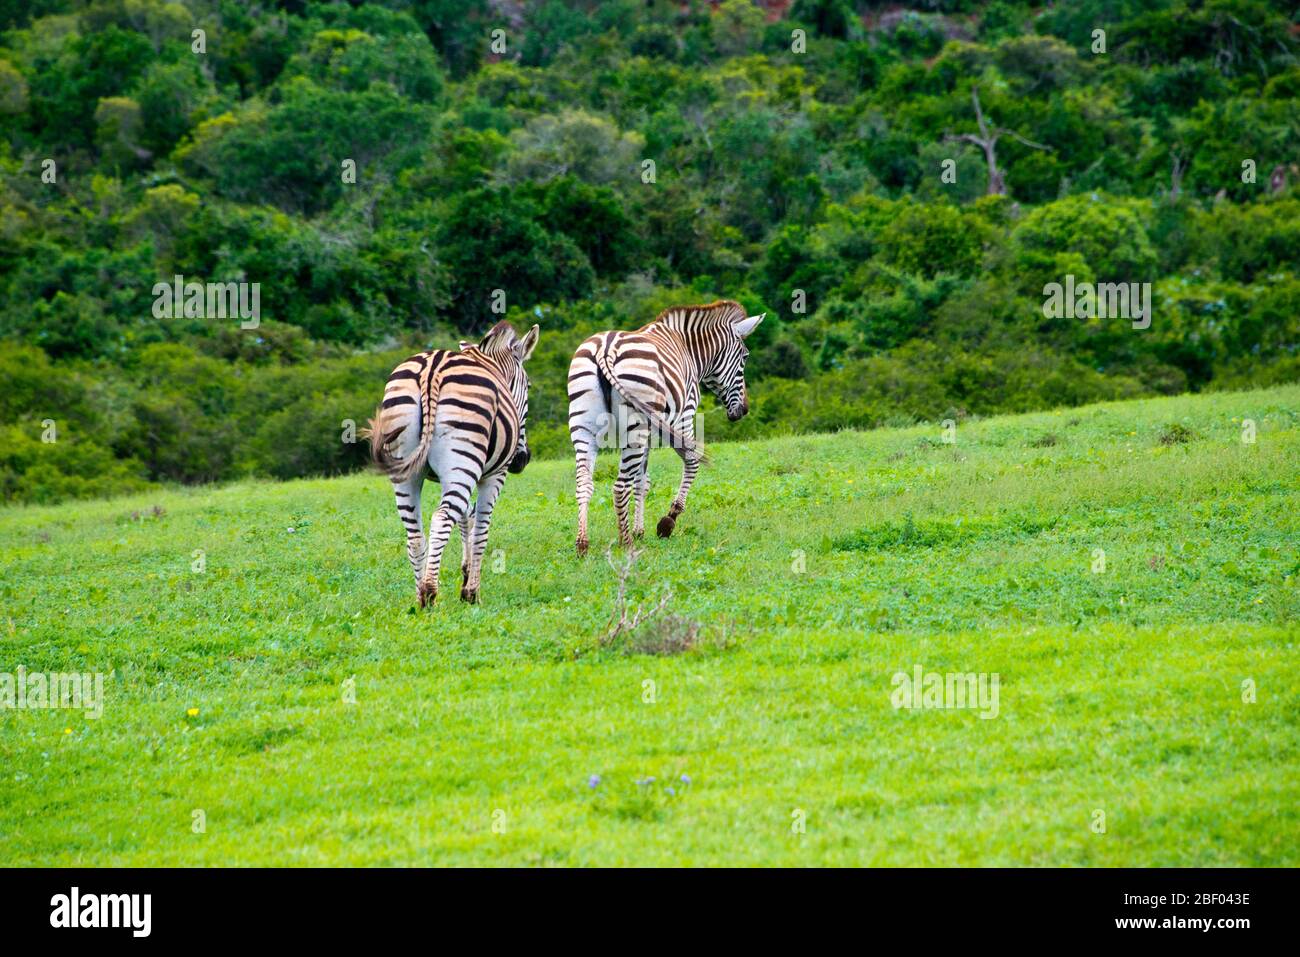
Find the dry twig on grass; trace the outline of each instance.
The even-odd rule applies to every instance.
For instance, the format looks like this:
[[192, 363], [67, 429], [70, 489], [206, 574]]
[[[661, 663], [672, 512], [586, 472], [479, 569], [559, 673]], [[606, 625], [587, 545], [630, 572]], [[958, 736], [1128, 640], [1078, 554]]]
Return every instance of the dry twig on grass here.
[[606, 549], [605, 558], [617, 578], [617, 592], [614, 607], [601, 640], [602, 645], [611, 645], [621, 636], [634, 630], [640, 625], [664, 610], [672, 597], [671, 589], [666, 588], [656, 604], [649, 606], [639, 605], [629, 613], [627, 598], [628, 581], [642, 552], [636, 547], [629, 548], [621, 565], [614, 560], [612, 544]]

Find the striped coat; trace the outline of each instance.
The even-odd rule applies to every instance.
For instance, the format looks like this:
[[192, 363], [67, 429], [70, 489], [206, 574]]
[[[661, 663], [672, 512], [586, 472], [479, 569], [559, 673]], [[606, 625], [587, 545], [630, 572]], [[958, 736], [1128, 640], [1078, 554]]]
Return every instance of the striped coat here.
[[[749, 411], [744, 369], [748, 350], [743, 343], [764, 317], [751, 316], [735, 301], [719, 301], [707, 305], [670, 308], [637, 331], [607, 331], [588, 338], [578, 348], [570, 366], [568, 381], [570, 434], [576, 456], [577, 549], [580, 556], [588, 549], [588, 504], [594, 491], [593, 476], [596, 453], [601, 446], [621, 449], [620, 469], [613, 491], [621, 544], [629, 544], [644, 533], [644, 502], [648, 487], [648, 464], [651, 441], [656, 439], [673, 447], [684, 460], [683, 477], [676, 497], [656, 528], [659, 537], [670, 537], [704, 456], [693, 429], [702, 386], [715, 395], [733, 422]], [[635, 514], [629, 527], [628, 504], [635, 492]]]
[[[393, 484], [399, 517], [406, 531], [408, 556], [416, 579], [418, 600], [422, 607], [436, 600], [442, 553], [453, 525], [459, 528], [463, 547], [461, 599], [477, 603], [481, 568], [492, 511], [508, 471], [521, 472], [529, 457], [525, 427], [528, 405], [528, 380], [522, 364], [532, 354], [540, 331], [535, 325], [523, 339], [503, 320], [476, 345], [462, 342], [460, 351], [436, 350], [411, 356], [398, 365], [387, 381], [383, 400], [369, 428], [373, 460]], [[428, 467], [441, 485], [441, 501], [430, 522], [427, 540], [422, 532], [420, 494]]]

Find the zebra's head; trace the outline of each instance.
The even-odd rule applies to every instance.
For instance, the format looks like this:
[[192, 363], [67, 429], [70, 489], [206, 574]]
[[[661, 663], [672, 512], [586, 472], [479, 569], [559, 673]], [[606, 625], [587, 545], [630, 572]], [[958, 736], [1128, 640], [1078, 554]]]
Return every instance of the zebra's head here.
[[461, 343], [462, 351], [468, 347], [475, 349], [496, 366], [506, 380], [519, 421], [518, 445], [507, 467], [508, 471], [516, 474], [522, 471], [530, 459], [526, 433], [526, 421], [528, 413], [529, 380], [523, 365], [534, 351], [540, 335], [539, 325], [534, 325], [523, 338], [519, 338], [510, 324], [503, 320], [491, 329], [477, 346], [465, 342]]
[[744, 317], [742, 312], [739, 318], [726, 320], [721, 329], [721, 346], [718, 350], [714, 362], [702, 378], [702, 382], [725, 407], [729, 421], [736, 421], [746, 415], [749, 409], [747, 391], [744, 374], [746, 360], [750, 352], [743, 342], [765, 317], [765, 313], [757, 316]]

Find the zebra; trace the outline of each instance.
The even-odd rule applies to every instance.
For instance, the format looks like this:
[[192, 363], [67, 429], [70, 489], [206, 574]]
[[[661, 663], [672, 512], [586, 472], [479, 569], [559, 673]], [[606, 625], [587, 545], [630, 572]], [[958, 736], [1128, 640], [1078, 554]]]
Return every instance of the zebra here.
[[[744, 369], [749, 351], [742, 341], [755, 330], [766, 314], [751, 316], [736, 301], [722, 300], [706, 305], [673, 307], [636, 331], [605, 331], [582, 341], [572, 360], [568, 374], [569, 428], [576, 459], [576, 498], [578, 509], [577, 555], [588, 552], [588, 504], [594, 492], [593, 472], [598, 446], [612, 442], [622, 449], [614, 496], [621, 545], [629, 545], [644, 534], [644, 506], [647, 489], [651, 429], [678, 452], [684, 463], [683, 479], [667, 514], [657, 522], [658, 537], [670, 537], [705, 454], [694, 436], [694, 417], [703, 385], [725, 406], [729, 420], [736, 421], [749, 411]], [[635, 513], [629, 530], [628, 503], [635, 490]]]
[[[478, 603], [482, 561], [493, 508], [508, 473], [520, 473], [530, 459], [525, 426], [528, 410], [529, 381], [523, 367], [538, 342], [539, 327], [535, 325], [521, 340], [507, 321], [495, 325], [477, 345], [462, 340], [459, 351], [435, 350], [414, 355], [401, 362], [388, 378], [382, 402], [369, 426], [372, 459], [393, 483], [399, 517], [406, 530], [408, 557], [415, 575], [419, 605], [424, 608], [436, 601], [442, 553], [454, 524], [459, 527], [462, 544], [462, 601]], [[427, 465], [441, 485], [441, 501], [430, 522], [427, 542], [421, 531], [421, 493]], [[471, 510], [471, 491], [477, 488], [477, 498]]]

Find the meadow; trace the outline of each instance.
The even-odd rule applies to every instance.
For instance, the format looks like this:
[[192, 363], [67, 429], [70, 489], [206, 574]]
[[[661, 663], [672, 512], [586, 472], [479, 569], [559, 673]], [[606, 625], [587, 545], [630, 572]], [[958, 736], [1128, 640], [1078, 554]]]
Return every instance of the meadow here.
[[[62, 710], [0, 710], [0, 865], [1295, 865], [1300, 863], [1300, 553], [1300, 385], [1165, 398], [895, 429], [716, 443], [672, 540], [649, 540], [627, 579], [631, 604], [653, 605], [671, 591], [663, 616], [613, 642], [602, 641], [619, 583], [601, 551], [613, 535], [611, 455], [601, 457], [590, 556], [575, 557], [572, 463], [541, 460], [507, 482], [493, 524], [479, 607], [458, 602], [457, 539], [450, 544], [438, 606], [419, 612], [387, 481], [376, 475], [163, 490], [129, 498], [0, 510], [0, 670], [105, 673], [103, 717]], [[968, 709], [894, 709], [890, 679], [919, 665], [927, 672], [998, 674], [1001, 699], [995, 719]], [[660, 450], [653, 461], [648, 526], [664, 511], [680, 474], [674, 454]], [[727, 425], [716, 415], [705, 434], [720, 438]]]

